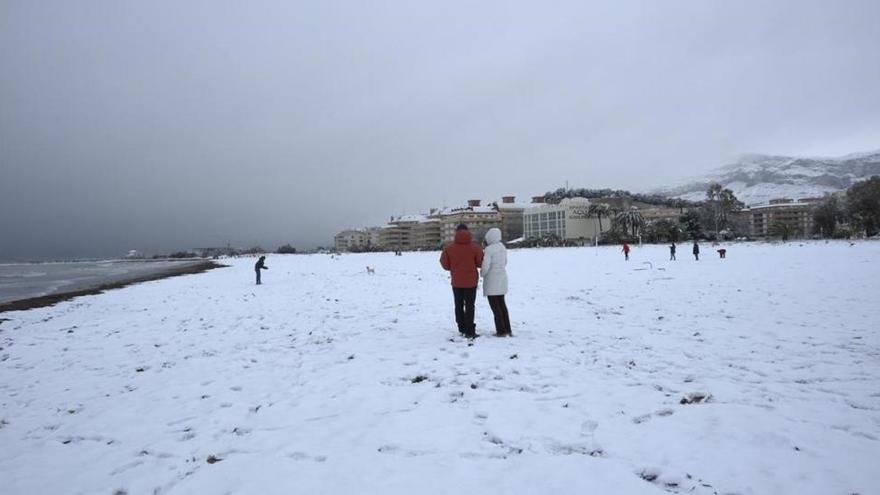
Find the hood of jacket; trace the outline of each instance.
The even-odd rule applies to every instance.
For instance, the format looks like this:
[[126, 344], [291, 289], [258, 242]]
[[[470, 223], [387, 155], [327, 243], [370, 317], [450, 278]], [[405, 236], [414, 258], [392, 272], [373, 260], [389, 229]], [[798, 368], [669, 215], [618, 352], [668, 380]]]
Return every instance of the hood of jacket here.
[[485, 240], [488, 246], [494, 244], [501, 242], [502, 236], [501, 232], [499, 228], [492, 228], [487, 231], [485, 236]]
[[472, 237], [471, 232], [465, 229], [457, 230], [455, 234], [454, 241], [457, 244], [470, 244], [472, 241]]

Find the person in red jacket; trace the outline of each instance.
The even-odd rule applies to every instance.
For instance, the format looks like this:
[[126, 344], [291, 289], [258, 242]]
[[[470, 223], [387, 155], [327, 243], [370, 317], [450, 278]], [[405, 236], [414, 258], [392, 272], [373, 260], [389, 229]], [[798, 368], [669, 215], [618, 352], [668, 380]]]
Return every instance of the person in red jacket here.
[[457, 226], [454, 241], [445, 246], [440, 257], [440, 264], [446, 270], [451, 272], [451, 282], [453, 291], [455, 307], [455, 316], [459, 332], [467, 338], [476, 338], [474, 319], [475, 311], [474, 307], [478, 282], [478, 268], [482, 266], [483, 254], [482, 248], [474, 241], [466, 225], [462, 224]]
[[622, 249], [622, 250], [625, 255], [625, 260], [628, 260], [629, 258], [630, 247], [627, 242], [623, 242]]

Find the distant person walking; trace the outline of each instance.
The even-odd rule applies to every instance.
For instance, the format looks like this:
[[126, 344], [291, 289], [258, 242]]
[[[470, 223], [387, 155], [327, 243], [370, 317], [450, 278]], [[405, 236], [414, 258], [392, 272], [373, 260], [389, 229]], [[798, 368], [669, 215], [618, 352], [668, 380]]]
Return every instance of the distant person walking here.
[[268, 270], [268, 268], [265, 264], [265, 256], [261, 256], [256, 263], [254, 267], [256, 274], [256, 284], [261, 286], [261, 270]]
[[512, 332], [507, 308], [504, 297], [508, 289], [508, 278], [506, 270], [507, 258], [506, 248], [502, 242], [502, 235], [500, 229], [492, 228], [486, 233], [485, 240], [486, 246], [480, 272], [483, 279], [484, 294], [487, 298], [494, 317], [496, 332], [497, 337], [512, 336]]
[[622, 250], [625, 256], [625, 260], [628, 260], [629, 258], [630, 247], [627, 242], [623, 242]]
[[698, 243], [695, 239], [693, 246], [693, 254], [697, 262], [699, 259], [700, 248]]
[[676, 260], [676, 246], [674, 240], [669, 247], [670, 251], [670, 261]]
[[451, 272], [451, 283], [453, 291], [455, 308], [455, 316], [459, 332], [466, 337], [471, 339], [477, 337], [474, 321], [475, 310], [474, 306], [479, 276], [478, 269], [483, 261], [483, 251], [478, 244], [473, 241], [471, 234], [464, 223], [457, 226], [453, 242], [446, 245], [443, 250], [440, 259], [441, 266], [446, 270]]
[[726, 258], [726, 249], [724, 248], [722, 248], [717, 250], [718, 253], [720, 258], [722, 259]]

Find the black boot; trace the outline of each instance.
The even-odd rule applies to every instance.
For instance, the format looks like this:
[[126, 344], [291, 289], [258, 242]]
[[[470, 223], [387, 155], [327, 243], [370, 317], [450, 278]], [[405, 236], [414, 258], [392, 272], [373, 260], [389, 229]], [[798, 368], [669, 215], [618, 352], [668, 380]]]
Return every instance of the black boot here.
[[475, 330], [475, 326], [471, 326], [463, 335], [467, 338], [470, 339], [474, 339], [478, 337], [479, 336], [476, 332]]

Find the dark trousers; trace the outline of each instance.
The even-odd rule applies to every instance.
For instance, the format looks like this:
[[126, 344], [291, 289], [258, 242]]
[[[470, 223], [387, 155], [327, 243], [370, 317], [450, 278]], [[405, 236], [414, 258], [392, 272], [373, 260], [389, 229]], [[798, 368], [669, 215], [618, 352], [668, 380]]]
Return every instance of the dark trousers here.
[[258, 268], [256, 271], [256, 284], [259, 285], [261, 284], [261, 272]]
[[455, 317], [459, 332], [466, 335], [471, 335], [475, 333], [475, 326], [474, 322], [475, 310], [474, 306], [476, 297], [477, 288], [461, 288], [453, 287], [454, 300], [455, 306]]
[[500, 295], [496, 296], [488, 296], [488, 301], [494, 316], [495, 326], [497, 335], [503, 335], [510, 336], [512, 333], [507, 306], [504, 299], [504, 295]]

